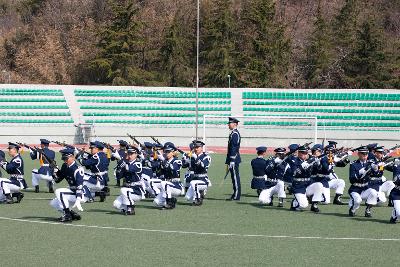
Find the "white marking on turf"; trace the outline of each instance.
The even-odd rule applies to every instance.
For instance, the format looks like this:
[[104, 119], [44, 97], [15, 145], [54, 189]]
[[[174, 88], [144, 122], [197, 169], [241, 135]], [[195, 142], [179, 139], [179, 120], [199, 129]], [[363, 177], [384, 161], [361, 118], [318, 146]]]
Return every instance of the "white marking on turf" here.
[[330, 237], [308, 236], [299, 236], [277, 235], [248, 234], [225, 233], [205, 232], [184, 231], [174, 230], [145, 229], [143, 228], [131, 228], [119, 227], [107, 226], [87, 225], [68, 223], [51, 222], [21, 219], [4, 217], [0, 217], [0, 220], [4, 220], [22, 222], [41, 224], [52, 225], [57, 225], [71, 227], [92, 228], [97, 229], [120, 230], [126, 231], [147, 232], [165, 233], [176, 234], [193, 235], [212, 236], [235, 237], [240, 237], [244, 238], [251, 237], [265, 238], [278, 239], [308, 239], [331, 240], [346, 240], [369, 241], [400, 241], [400, 238], [375, 238], [353, 237]]

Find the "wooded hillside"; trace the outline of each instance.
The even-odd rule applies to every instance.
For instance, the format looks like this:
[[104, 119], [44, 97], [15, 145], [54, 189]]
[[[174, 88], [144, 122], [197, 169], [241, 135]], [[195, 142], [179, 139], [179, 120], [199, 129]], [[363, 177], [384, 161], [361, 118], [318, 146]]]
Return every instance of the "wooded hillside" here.
[[[200, 85], [207, 87], [228, 87], [228, 75], [231, 75], [231, 87], [346, 88], [400, 88], [400, 0], [201, 0], [200, 37]], [[5, 82], [9, 77], [12, 83], [143, 85], [150, 86], [186, 86], [191, 87], [195, 86], [196, 42], [196, 0], [0, 0], [0, 82]]]

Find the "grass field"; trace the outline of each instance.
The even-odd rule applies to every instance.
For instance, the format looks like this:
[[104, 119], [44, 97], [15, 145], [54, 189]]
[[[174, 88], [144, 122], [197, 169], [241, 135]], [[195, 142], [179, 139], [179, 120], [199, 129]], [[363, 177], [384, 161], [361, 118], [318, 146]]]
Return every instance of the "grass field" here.
[[[289, 212], [290, 197], [286, 200], [284, 208], [264, 207], [257, 204], [256, 193], [250, 189], [250, 168], [249, 163], [252, 156], [244, 156], [241, 171], [243, 196], [240, 202], [228, 202], [224, 200], [231, 195], [231, 180], [226, 180], [221, 184], [224, 173], [223, 155], [214, 155], [210, 174], [213, 184], [202, 207], [192, 207], [183, 198], [179, 199], [175, 210], [159, 210], [153, 207], [151, 200], [145, 200], [137, 204], [136, 216], [124, 216], [112, 209], [112, 203], [120, 191], [112, 186], [111, 196], [103, 203], [98, 202], [83, 204], [82, 220], [68, 225], [58, 224], [55, 219], [61, 215], [49, 206], [49, 201], [54, 194], [25, 192], [25, 197], [20, 204], [8, 205], [0, 205], [0, 223], [2, 247], [0, 251], [1, 266], [157, 266], [183, 265], [190, 266], [252, 266], [256, 265], [275, 266], [297, 265], [304, 266], [393, 266], [400, 261], [400, 225], [388, 225], [391, 208], [379, 207], [373, 209], [373, 218], [363, 218], [364, 207], [360, 208], [356, 217], [351, 218], [347, 216], [348, 206], [320, 206], [321, 214], [314, 214], [308, 211], [300, 212]], [[39, 162], [32, 162], [25, 153], [25, 176], [29, 185], [31, 184], [30, 171]], [[338, 168], [336, 173], [347, 181], [348, 168]], [[45, 185], [41, 183], [41, 190], [46, 190]], [[114, 185], [114, 179], [110, 183]]]

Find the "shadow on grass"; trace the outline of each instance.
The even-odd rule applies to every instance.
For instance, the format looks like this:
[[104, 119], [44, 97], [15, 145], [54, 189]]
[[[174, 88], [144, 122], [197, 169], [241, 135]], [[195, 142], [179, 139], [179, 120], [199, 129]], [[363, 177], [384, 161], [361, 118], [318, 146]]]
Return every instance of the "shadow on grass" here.
[[386, 220], [382, 219], [373, 218], [357, 217], [351, 217], [352, 220], [363, 222], [369, 222], [385, 224], [390, 224], [389, 219]]
[[90, 212], [94, 212], [108, 214], [112, 214], [112, 215], [116, 214], [120, 214], [122, 213], [116, 210], [102, 209], [89, 209], [86, 211]]
[[236, 204], [241, 205], [246, 205], [261, 209], [265, 209], [266, 210], [270, 209], [282, 211], [289, 211], [289, 205], [286, 206], [288, 207], [283, 206], [285, 207], [269, 206], [258, 203], [250, 202], [252, 203], [246, 202], [236, 202]]

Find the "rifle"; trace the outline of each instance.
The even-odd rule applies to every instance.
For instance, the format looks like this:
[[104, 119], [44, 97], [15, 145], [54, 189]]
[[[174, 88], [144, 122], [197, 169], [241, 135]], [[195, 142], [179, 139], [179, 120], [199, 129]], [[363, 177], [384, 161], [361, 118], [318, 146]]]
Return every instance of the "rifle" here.
[[22, 147], [24, 147], [32, 151], [36, 151], [34, 150], [36, 149], [30, 146], [25, 143], [15, 142]]
[[[297, 151], [301, 146], [299, 145], [300, 146], [296, 149], [292, 151], [290, 151], [287, 153], [285, 155], [282, 161], [279, 165], [286, 161], [289, 157]], [[303, 145], [302, 146], [308, 147], [309, 145], [313, 143], [314, 142], [310, 142], [306, 143]]]
[[387, 152], [389, 154], [393, 152], [399, 148], [400, 148], [400, 145], [396, 144], [394, 147], [390, 148]]
[[[159, 140], [152, 136], [151, 135], [152, 140], [157, 143], [157, 144], [162, 145], [160, 141], [159, 143]], [[180, 149], [176, 147], [175, 147], [177, 151], [181, 153], [182, 154], [187, 154], [187, 153]]]
[[36, 147], [35, 148], [35, 149], [42, 157], [46, 159], [46, 160], [49, 164], [50, 167], [54, 169], [56, 168], [59, 169], [59, 167], [57, 165], [56, 161], [50, 158], [44, 153], [43, 149]]
[[85, 150], [85, 148], [76, 148], [75, 146], [67, 144], [65, 141], [61, 143], [62, 142], [54, 141], [50, 141], [66, 148], [72, 149], [76, 149], [78, 150], [78, 154], [74, 157], [77, 159], [81, 156], [86, 153], [88, 154]]
[[145, 146], [133, 136], [128, 133], [127, 132], [127, 136], [130, 138], [138, 145], [143, 149], [145, 148]]
[[54, 141], [50, 141], [53, 143], [60, 145], [60, 146], [72, 149], [75, 149], [75, 147], [66, 143], [64, 140], [64, 142]]
[[103, 143], [104, 147], [113, 152], [114, 154], [116, 151], [116, 149], [112, 146], [110, 145], [112, 144], [107, 143]]

